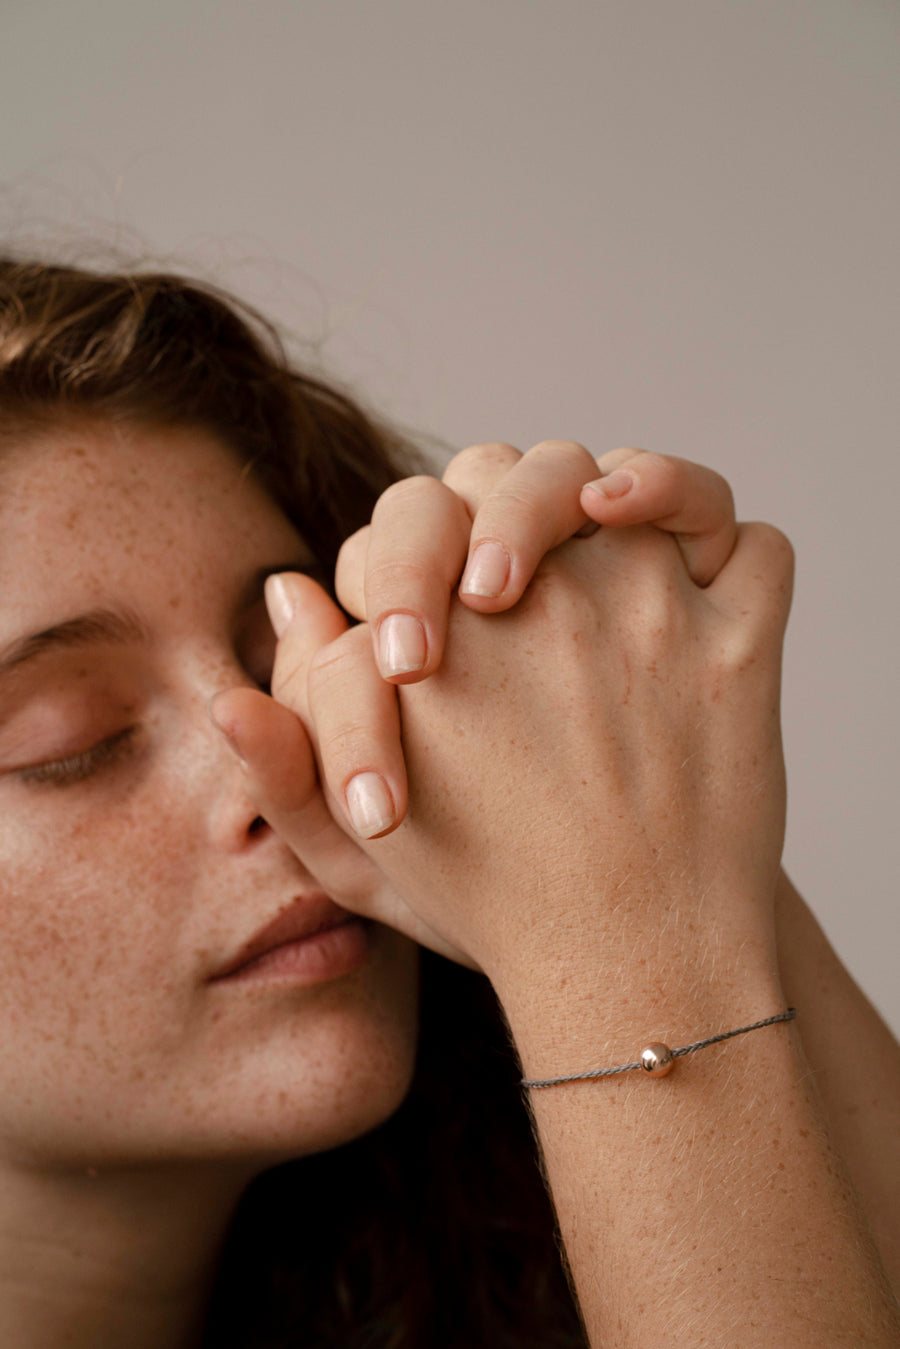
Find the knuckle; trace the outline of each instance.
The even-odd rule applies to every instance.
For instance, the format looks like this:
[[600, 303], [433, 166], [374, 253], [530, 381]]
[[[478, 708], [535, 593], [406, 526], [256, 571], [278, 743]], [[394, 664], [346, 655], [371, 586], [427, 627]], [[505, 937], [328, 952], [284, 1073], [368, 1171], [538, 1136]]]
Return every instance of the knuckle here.
[[755, 529], [761, 541], [767, 550], [773, 566], [777, 567], [784, 571], [792, 572], [795, 564], [795, 555], [793, 546], [789, 538], [777, 527], [768, 523], [762, 523], [755, 524]]
[[758, 577], [769, 595], [781, 595], [785, 600], [789, 600], [793, 589], [795, 558], [793, 546], [787, 536], [775, 526], [761, 521], [739, 526], [745, 537], [752, 544], [759, 567]]
[[440, 485], [436, 479], [425, 474], [419, 474], [399, 480], [388, 487], [377, 500], [373, 512], [373, 524], [385, 515], [391, 515], [398, 510], [405, 510], [411, 507], [418, 509], [423, 499], [428, 499]]
[[701, 676], [703, 686], [713, 701], [717, 701], [723, 693], [749, 687], [748, 682], [757, 676], [762, 676], [768, 666], [763, 657], [758, 635], [750, 625], [742, 624], [732, 627], [722, 638], [716, 650], [708, 655]]
[[488, 521], [496, 521], [505, 524], [511, 519], [515, 520], [529, 516], [544, 505], [546, 492], [538, 484], [521, 481], [517, 481], [502, 485], [493, 492], [489, 500], [479, 513], [478, 524], [478, 533], [480, 538]]
[[560, 641], [567, 641], [572, 632], [579, 630], [596, 610], [594, 590], [577, 571], [552, 558], [544, 558], [529, 585], [524, 604], [527, 609], [539, 616], [542, 627], [559, 635]]
[[365, 585], [368, 605], [384, 599], [387, 604], [399, 603], [402, 596], [420, 593], [425, 573], [424, 560], [420, 553], [403, 550], [393, 557], [371, 563], [367, 571]]
[[346, 682], [348, 675], [359, 668], [358, 662], [371, 654], [371, 641], [368, 624], [359, 624], [325, 646], [318, 649], [310, 658], [306, 675], [306, 685], [311, 707], [315, 708], [321, 704], [322, 699], [333, 696], [334, 685]]
[[686, 485], [691, 469], [695, 467], [688, 461], [654, 452], [646, 452], [642, 455], [640, 472], [643, 479], [651, 475], [658, 487], [668, 494], [673, 494]]
[[520, 450], [508, 443], [499, 441], [493, 441], [474, 444], [465, 448], [457, 453], [451, 461], [452, 466], [465, 466], [471, 463], [494, 462], [498, 460], [506, 461], [511, 458], [522, 458]]
[[526, 461], [531, 461], [546, 479], [547, 473], [553, 474], [553, 480], [562, 484], [583, 483], [597, 477], [597, 462], [584, 445], [578, 442], [562, 440], [539, 442], [526, 456]]
[[643, 456], [650, 453], [644, 449], [636, 447], [620, 447], [606, 452], [596, 459], [597, 468], [603, 473], [608, 473], [622, 466], [637, 456]]
[[537, 444], [528, 451], [526, 458], [551, 458], [580, 465], [586, 461], [592, 468], [595, 464], [595, 460], [581, 443], [570, 440], [556, 439], [548, 439]]
[[634, 644], [645, 660], [656, 662], [682, 647], [683, 611], [673, 584], [664, 589], [654, 586], [645, 587], [640, 595], [632, 603], [626, 621]]
[[511, 445], [504, 442], [486, 442], [467, 447], [456, 454], [447, 466], [442, 476], [442, 482], [446, 485], [464, 482], [474, 473], [478, 479], [486, 472], [491, 474], [501, 471], [508, 471], [511, 466], [522, 458], [521, 452]]
[[319, 692], [346, 669], [351, 654], [341, 644], [334, 642], [318, 650], [311, 658], [308, 668], [307, 680], [310, 693]]
[[371, 525], [366, 525], [356, 531], [345, 539], [339, 548], [336, 561], [336, 570], [344, 569], [350, 565], [355, 565], [358, 559], [364, 556], [371, 531]]
[[319, 743], [320, 752], [331, 764], [348, 762], [355, 765], [360, 759], [366, 760], [370, 757], [371, 741], [371, 729], [362, 718], [358, 717], [344, 721], [320, 734]]
[[370, 527], [366, 526], [349, 537], [339, 550], [335, 565], [334, 582], [335, 593], [339, 603], [358, 617], [362, 616], [360, 610]]

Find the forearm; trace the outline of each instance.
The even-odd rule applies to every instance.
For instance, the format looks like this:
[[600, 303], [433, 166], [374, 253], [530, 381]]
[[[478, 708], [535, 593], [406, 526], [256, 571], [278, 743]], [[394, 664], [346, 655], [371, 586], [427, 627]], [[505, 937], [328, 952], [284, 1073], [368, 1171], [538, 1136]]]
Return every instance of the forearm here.
[[[563, 1239], [591, 1342], [600, 1347], [715, 1346], [893, 1346], [900, 1331], [897, 1311], [846, 1171], [831, 1141], [795, 1023], [772, 1026], [681, 1058], [669, 1078], [650, 1080], [638, 1072], [531, 1092], [534, 1118]], [[640, 938], [622, 943], [636, 954], [630, 966], [582, 942], [570, 948], [569, 959], [543, 970], [505, 969], [497, 982], [526, 1076], [538, 1078], [634, 1060], [645, 1043], [661, 1039], [673, 1047], [774, 1014], [786, 1001], [766, 946], [742, 939], [699, 954], [669, 930], [664, 961], [657, 949], [642, 952]]]
[[779, 970], [787, 1001], [801, 1009], [797, 1029], [812, 1074], [832, 1142], [843, 1158], [895, 1291], [900, 1290], [900, 1045], [838, 959], [818, 923], [783, 871], [775, 903]]

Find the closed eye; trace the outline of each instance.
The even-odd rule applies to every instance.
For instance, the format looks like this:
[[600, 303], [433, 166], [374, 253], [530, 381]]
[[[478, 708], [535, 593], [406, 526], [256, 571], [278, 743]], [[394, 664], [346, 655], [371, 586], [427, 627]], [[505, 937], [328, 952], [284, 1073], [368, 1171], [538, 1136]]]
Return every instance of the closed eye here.
[[128, 727], [102, 740], [94, 746], [78, 754], [29, 766], [18, 770], [16, 774], [19, 780], [28, 784], [65, 786], [84, 781], [125, 756], [133, 750], [136, 727]]

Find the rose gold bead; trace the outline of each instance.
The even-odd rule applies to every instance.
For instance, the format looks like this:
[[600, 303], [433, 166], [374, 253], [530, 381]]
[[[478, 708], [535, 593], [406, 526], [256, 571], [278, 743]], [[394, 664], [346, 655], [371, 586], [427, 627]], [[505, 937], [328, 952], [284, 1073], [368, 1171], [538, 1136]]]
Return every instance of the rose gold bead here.
[[655, 1043], [645, 1047], [640, 1056], [641, 1067], [650, 1077], [661, 1077], [666, 1075], [673, 1069], [674, 1061], [671, 1050], [667, 1045], [660, 1043]]

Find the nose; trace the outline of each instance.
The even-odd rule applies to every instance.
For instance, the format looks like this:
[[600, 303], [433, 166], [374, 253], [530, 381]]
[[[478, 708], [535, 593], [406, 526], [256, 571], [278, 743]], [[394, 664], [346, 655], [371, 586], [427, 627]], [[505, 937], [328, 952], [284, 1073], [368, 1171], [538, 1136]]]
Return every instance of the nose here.
[[203, 746], [198, 745], [198, 768], [201, 774], [201, 789], [207, 801], [207, 819], [210, 841], [216, 850], [236, 854], [257, 848], [274, 833], [250, 795], [245, 770], [227, 735], [227, 722], [225, 728], [214, 716], [213, 703], [227, 688], [246, 687], [252, 683], [243, 672], [234, 671], [224, 680], [216, 681], [218, 686], [206, 703], [197, 729]]
[[[320, 856], [321, 841], [334, 828], [319, 780], [313, 744], [301, 721], [289, 710], [258, 690], [243, 688], [225, 690], [212, 700], [209, 731], [218, 741], [218, 754], [214, 756], [223, 779], [216, 787], [216, 808], [213, 812], [218, 843], [231, 849], [245, 849], [269, 838], [306, 870], [313, 855]], [[241, 756], [230, 746], [229, 739], [238, 747]]]
[[219, 790], [210, 805], [209, 828], [211, 842], [217, 851], [236, 854], [254, 851], [272, 835], [273, 831], [244, 790], [242, 784], [234, 781], [234, 769], [230, 774], [221, 778]]

